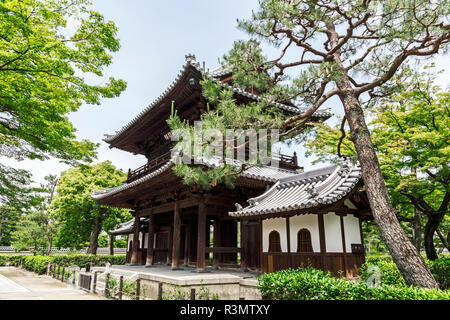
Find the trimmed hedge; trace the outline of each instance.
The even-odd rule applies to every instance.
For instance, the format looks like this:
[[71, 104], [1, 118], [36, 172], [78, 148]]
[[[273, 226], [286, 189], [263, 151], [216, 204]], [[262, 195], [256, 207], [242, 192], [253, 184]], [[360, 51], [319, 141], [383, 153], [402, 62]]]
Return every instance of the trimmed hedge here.
[[20, 260], [24, 268], [30, 271], [33, 271], [39, 274], [45, 274], [49, 262], [50, 263], [57, 264], [63, 267], [76, 266], [83, 268], [89, 269], [91, 265], [94, 266], [105, 266], [108, 261], [112, 265], [122, 265], [126, 263], [126, 255], [103, 255], [81, 254], [68, 254], [66, 255], [45, 256], [41, 255], [32, 256], [30, 255], [0, 255], [0, 266], [13, 265], [18, 265]]
[[377, 287], [370, 287], [364, 282], [356, 282], [332, 277], [331, 273], [307, 267], [308, 268], [293, 270], [292, 269], [284, 270], [275, 273], [263, 274], [258, 281], [258, 287], [262, 295], [265, 299], [278, 300], [450, 300], [450, 292], [445, 290], [433, 289], [424, 289], [415, 287], [384, 285]]
[[105, 266], [108, 261], [112, 265], [122, 265], [126, 263], [126, 255], [113, 255], [115, 256], [107, 255], [103, 255], [81, 254], [70, 254], [68, 255], [61, 255], [53, 256], [52, 264], [53, 263], [66, 267], [75, 265], [83, 268], [89, 269], [91, 265], [94, 266]]
[[[377, 256], [373, 257], [369, 256], [366, 260], [366, 263], [361, 266], [360, 271], [362, 280], [366, 281], [371, 275], [367, 270], [372, 266], [377, 266], [380, 271], [380, 277], [381, 284], [400, 286], [407, 286], [397, 267], [390, 256]], [[436, 260], [429, 260], [425, 258], [425, 261], [430, 271], [438, 283], [441, 289], [450, 289], [450, 256], [444, 255]]]

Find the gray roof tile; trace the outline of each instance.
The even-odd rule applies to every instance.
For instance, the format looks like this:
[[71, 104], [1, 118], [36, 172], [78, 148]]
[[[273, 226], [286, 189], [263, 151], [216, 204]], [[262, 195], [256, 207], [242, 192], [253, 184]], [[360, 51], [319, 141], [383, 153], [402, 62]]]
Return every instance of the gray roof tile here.
[[281, 179], [262, 195], [248, 200], [249, 206], [237, 211], [228, 213], [231, 216], [238, 217], [264, 215], [270, 213], [278, 213], [290, 211], [298, 209], [311, 208], [323, 204], [330, 204], [334, 203], [348, 195], [353, 189], [361, 178], [361, 169], [348, 163], [344, 163], [339, 166], [336, 165], [303, 173]]

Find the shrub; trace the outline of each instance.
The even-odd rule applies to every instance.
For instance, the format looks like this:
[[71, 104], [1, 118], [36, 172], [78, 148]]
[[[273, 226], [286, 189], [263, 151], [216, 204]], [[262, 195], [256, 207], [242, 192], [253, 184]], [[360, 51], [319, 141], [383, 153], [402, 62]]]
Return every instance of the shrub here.
[[307, 268], [295, 270], [290, 269], [268, 274], [263, 274], [259, 279], [258, 286], [262, 296], [268, 299], [279, 300], [388, 300], [392, 299], [399, 300], [450, 300], [450, 292], [436, 289], [431, 290], [414, 287], [386, 285], [382, 285], [379, 287], [371, 287], [363, 282], [354, 282], [342, 279], [332, 277], [330, 273], [308, 267]]
[[31, 271], [35, 272], [39, 274], [45, 274], [47, 269], [48, 264], [52, 261], [52, 257], [48, 256], [23, 256], [22, 260], [22, 264], [25, 269]]
[[[407, 286], [397, 267], [390, 256], [370, 256], [366, 258], [366, 263], [361, 266], [360, 271], [362, 280], [366, 281], [371, 275], [368, 271], [371, 266], [376, 266], [380, 269], [381, 284], [401, 286]], [[438, 283], [441, 289], [449, 289], [450, 285], [450, 257], [447, 255], [442, 255], [438, 260], [429, 260], [425, 258], [425, 261], [430, 271]]]
[[450, 289], [450, 257], [448, 256], [433, 261], [429, 260], [426, 260], [428, 267], [430, 271], [433, 275], [438, 283], [441, 289]]
[[79, 268], [84, 268], [89, 269], [91, 265], [94, 266], [105, 266], [108, 261], [112, 265], [122, 265], [126, 263], [126, 255], [113, 255], [115, 256], [107, 255], [103, 255], [81, 254], [69, 254], [67, 255], [59, 255], [53, 257], [53, 263], [66, 267], [75, 265], [81, 267]]
[[14, 265], [18, 265], [20, 259], [26, 256], [18, 255], [0, 255], [0, 266]]
[[45, 273], [48, 263], [51, 263], [66, 267], [73, 266], [77, 266], [88, 269], [92, 266], [105, 266], [108, 261], [112, 265], [122, 265], [126, 263], [126, 255], [102, 255], [80, 254], [67, 254], [65, 255], [58, 255], [52, 256], [38, 255], [34, 256], [22, 255], [0, 255], [0, 266], [13, 265], [18, 265], [20, 258], [24, 267], [28, 270], [41, 274]]

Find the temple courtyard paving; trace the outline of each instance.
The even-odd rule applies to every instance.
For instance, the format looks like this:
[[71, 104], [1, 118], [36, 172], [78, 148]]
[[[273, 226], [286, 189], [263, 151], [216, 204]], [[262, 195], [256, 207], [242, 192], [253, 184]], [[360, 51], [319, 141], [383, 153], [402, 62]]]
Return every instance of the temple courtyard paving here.
[[0, 300], [104, 300], [105, 298], [101, 296], [92, 294], [63, 283], [49, 276], [43, 275], [39, 275], [14, 267], [0, 267]]

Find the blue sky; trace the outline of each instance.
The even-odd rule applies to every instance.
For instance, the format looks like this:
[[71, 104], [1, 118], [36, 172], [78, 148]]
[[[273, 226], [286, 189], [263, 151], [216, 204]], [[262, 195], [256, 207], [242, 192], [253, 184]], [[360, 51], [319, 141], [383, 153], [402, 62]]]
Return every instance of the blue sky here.
[[[185, 61], [185, 54], [193, 53], [200, 62], [205, 61], [207, 68], [212, 69], [218, 65], [218, 58], [230, 49], [235, 40], [248, 38], [246, 34], [236, 28], [236, 18], [250, 18], [252, 9], [257, 7], [257, 0], [230, 0], [226, 1], [208, 0], [169, 0], [165, 1], [147, 0], [93, 0], [95, 9], [104, 15], [106, 19], [114, 21], [119, 30], [118, 36], [121, 43], [121, 50], [114, 55], [113, 64], [105, 70], [103, 81], [111, 76], [123, 79], [128, 83], [127, 89], [120, 97], [113, 99], [104, 99], [100, 106], [84, 105], [77, 112], [70, 115], [70, 119], [77, 130], [78, 139], [87, 139], [102, 144], [98, 151], [98, 161], [112, 160], [113, 164], [125, 171], [129, 168], [135, 168], [145, 163], [145, 158], [115, 149], [109, 149], [107, 144], [102, 141], [104, 134], [112, 134], [130, 121], [165, 90], [175, 78]], [[47, 161], [23, 161], [18, 164], [11, 160], [1, 161], [6, 164], [30, 170], [34, 175], [34, 181], [42, 182], [44, 176], [51, 173], [58, 174], [69, 167], [52, 159]], [[341, 105], [335, 100], [331, 100], [323, 107], [331, 107], [334, 113], [341, 114]], [[310, 168], [310, 159], [303, 158], [303, 149], [295, 148], [300, 157], [301, 165]], [[448, 56], [437, 61], [438, 66], [445, 67], [448, 62]], [[443, 81], [447, 83], [449, 72], [442, 76]]]

